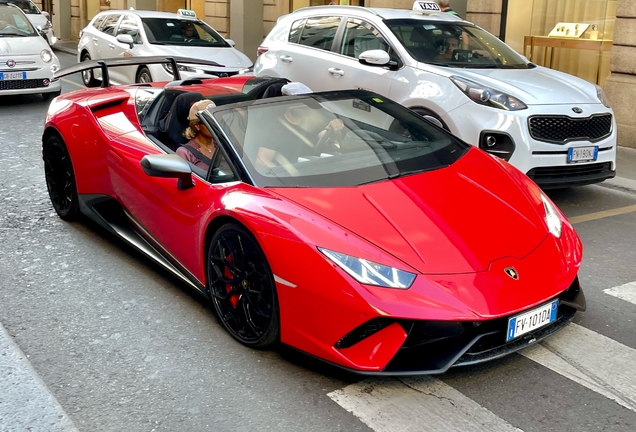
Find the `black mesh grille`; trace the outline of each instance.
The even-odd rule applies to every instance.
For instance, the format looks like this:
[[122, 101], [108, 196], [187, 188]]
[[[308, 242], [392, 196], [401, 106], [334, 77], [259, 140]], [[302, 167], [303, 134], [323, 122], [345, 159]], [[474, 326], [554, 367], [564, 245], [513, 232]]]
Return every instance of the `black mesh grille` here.
[[563, 166], [541, 167], [530, 170], [526, 175], [539, 183], [544, 179], [551, 179], [580, 177], [600, 174], [611, 169], [611, 162], [606, 163], [588, 164], [576, 164], [568, 166]]
[[611, 132], [612, 122], [612, 114], [602, 114], [593, 116], [586, 118], [573, 118], [566, 116], [534, 116], [530, 117], [529, 122], [530, 134], [535, 140], [559, 144], [574, 140], [586, 140], [594, 142], [609, 136]]
[[29, 89], [42, 87], [46, 87], [44, 84], [45, 79], [28, 79], [24, 80], [12, 80], [0, 81], [0, 90], [6, 90]]
[[205, 71], [205, 74], [213, 75], [219, 77], [226, 77], [233, 76], [238, 74], [238, 72], [231, 72], [211, 71]]

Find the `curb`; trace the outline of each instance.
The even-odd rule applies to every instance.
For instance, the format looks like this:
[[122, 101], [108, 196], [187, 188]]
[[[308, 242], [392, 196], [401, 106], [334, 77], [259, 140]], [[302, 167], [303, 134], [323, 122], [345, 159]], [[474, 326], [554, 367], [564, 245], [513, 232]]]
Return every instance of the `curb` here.
[[4, 432], [22, 431], [45, 432], [78, 432], [78, 430], [50, 391], [34, 369], [27, 358], [0, 322], [0, 430]]
[[77, 56], [77, 50], [73, 48], [61, 46], [56, 46], [59, 44], [57, 44], [53, 46], [53, 50], [56, 51], [62, 52], [76, 56]]
[[617, 177], [610, 179], [606, 180], [598, 184], [599, 185], [608, 188], [626, 191], [636, 193], [636, 180], [631, 179], [623, 177]]

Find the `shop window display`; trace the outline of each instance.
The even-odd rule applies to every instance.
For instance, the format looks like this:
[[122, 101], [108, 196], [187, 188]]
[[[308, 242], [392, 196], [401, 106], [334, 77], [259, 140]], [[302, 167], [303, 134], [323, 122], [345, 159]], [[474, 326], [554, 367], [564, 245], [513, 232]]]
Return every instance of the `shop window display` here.
[[508, 0], [508, 13], [506, 19], [506, 42], [535, 63], [574, 75], [595, 83], [602, 85], [610, 72], [609, 68], [616, 11], [616, 0]]

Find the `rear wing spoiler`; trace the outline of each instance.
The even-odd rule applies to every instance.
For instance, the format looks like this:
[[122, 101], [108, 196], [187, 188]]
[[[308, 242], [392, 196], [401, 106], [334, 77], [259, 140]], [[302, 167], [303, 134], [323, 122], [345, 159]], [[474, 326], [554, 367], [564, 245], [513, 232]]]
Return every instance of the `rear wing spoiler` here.
[[185, 57], [178, 57], [151, 56], [147, 57], [136, 57], [114, 58], [85, 61], [59, 71], [54, 74], [54, 80], [76, 73], [99, 68], [102, 75], [102, 83], [101, 87], [110, 87], [108, 67], [131, 66], [153, 64], [171, 64], [174, 80], [176, 81], [181, 79], [180, 73], [177, 64], [182, 63], [219, 67], [225, 67], [225, 66], [209, 60], [197, 59]]

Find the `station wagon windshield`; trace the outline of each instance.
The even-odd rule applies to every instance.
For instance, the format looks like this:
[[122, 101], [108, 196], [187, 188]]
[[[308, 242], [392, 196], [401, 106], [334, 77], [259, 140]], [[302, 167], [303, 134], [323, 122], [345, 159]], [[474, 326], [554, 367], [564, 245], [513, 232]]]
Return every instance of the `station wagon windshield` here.
[[437, 22], [414, 19], [385, 20], [385, 23], [398, 39], [413, 58], [420, 62], [448, 67], [475, 68], [527, 69], [534, 66], [528, 64], [520, 55], [493, 35], [474, 26], [460, 23]]
[[161, 45], [193, 46], [202, 47], [229, 47], [230, 45], [215, 31], [211, 27], [199, 20], [193, 20], [157, 18], [142, 18], [143, 26], [145, 30], [146, 36], [150, 44]]
[[255, 102], [235, 104], [230, 108], [221, 107], [214, 109], [213, 116], [228, 137], [257, 185], [275, 187], [320, 187], [353, 186], [411, 175], [446, 167], [458, 160], [467, 150], [468, 146], [402, 106], [384, 99], [374, 93], [363, 91], [344, 91], [314, 94], [298, 98], [270, 101], [266, 99]]

